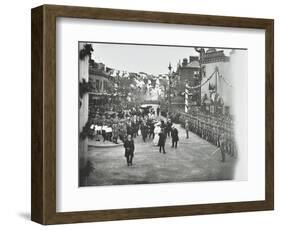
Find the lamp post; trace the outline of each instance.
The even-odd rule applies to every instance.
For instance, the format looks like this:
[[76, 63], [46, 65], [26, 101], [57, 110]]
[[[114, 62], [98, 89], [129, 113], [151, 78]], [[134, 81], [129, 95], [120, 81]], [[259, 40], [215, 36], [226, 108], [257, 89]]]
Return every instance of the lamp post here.
[[168, 75], [169, 83], [169, 89], [168, 94], [169, 92], [168, 97], [168, 104], [169, 102], [168, 107], [168, 116], [169, 116], [171, 109], [171, 76], [172, 78], [171, 73], [171, 71], [172, 67], [170, 62], [168, 67], [169, 71]]

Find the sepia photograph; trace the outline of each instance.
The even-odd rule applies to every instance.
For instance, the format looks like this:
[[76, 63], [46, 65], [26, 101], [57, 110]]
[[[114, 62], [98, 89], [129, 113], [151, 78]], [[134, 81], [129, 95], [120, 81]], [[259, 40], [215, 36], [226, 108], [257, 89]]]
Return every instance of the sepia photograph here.
[[79, 166], [79, 187], [90, 186], [129, 185], [146, 184], [199, 182], [214, 181], [247, 180], [247, 122], [247, 48], [190, 46], [147, 44], [111, 43], [91, 41], [78, 41], [78, 70], [79, 91], [77, 96], [79, 100], [78, 108], [79, 146], [78, 152]]

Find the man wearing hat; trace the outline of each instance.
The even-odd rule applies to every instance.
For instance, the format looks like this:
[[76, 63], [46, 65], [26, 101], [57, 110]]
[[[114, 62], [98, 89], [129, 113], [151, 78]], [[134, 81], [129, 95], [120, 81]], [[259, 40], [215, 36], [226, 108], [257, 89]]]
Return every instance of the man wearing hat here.
[[169, 138], [170, 136], [170, 134], [172, 130], [172, 125], [173, 125], [170, 118], [169, 120], [168, 118], [166, 126], [166, 131]]
[[125, 155], [127, 163], [128, 166], [132, 166], [133, 156], [134, 158], [134, 152], [135, 148], [133, 139], [131, 135], [129, 134], [124, 142], [124, 145], [123, 145], [125, 149]]
[[165, 130], [163, 128], [162, 127], [161, 130], [159, 134], [159, 140], [158, 144], [159, 146], [159, 150], [160, 154], [162, 149], [163, 150], [163, 154], [167, 153], [165, 151], [166, 134]]
[[145, 142], [147, 137], [148, 129], [148, 128], [145, 122], [143, 122], [143, 124], [141, 126], [141, 132], [143, 140], [143, 142]]
[[177, 148], [177, 144], [179, 140], [178, 134], [178, 130], [174, 127], [176, 126], [172, 126], [171, 134], [172, 140], [172, 148], [175, 148], [173, 147]]

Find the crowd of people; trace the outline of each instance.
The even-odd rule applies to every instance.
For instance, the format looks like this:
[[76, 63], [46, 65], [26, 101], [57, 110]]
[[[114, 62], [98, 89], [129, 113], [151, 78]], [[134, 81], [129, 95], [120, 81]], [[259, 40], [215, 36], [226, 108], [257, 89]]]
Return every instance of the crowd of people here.
[[[166, 153], [165, 146], [167, 137], [171, 137], [171, 148], [177, 148], [179, 139], [178, 132], [170, 119], [161, 119], [160, 112], [160, 108], [155, 109], [151, 108], [140, 108], [132, 107], [109, 113], [96, 113], [90, 120], [91, 126], [90, 124], [91, 133], [90, 137], [92, 140], [105, 142], [108, 141], [117, 144], [122, 143], [125, 149], [125, 156], [127, 160], [127, 165], [131, 166], [135, 148], [134, 145], [134, 140], [137, 136], [141, 136], [143, 143], [150, 139], [154, 145], [159, 147], [159, 152], [164, 154]], [[184, 114], [182, 123], [186, 131], [186, 138], [189, 138], [189, 130], [207, 141], [220, 148], [223, 162], [225, 161], [225, 153], [233, 157], [237, 155], [237, 151], [234, 138], [232, 119], [224, 117], [217, 117], [207, 116], [203, 114]]]
[[173, 125], [170, 119], [164, 120], [160, 118], [160, 108], [158, 107], [155, 109], [151, 107], [147, 108], [137, 108], [133, 107], [133, 108], [113, 113], [107, 113], [105, 112], [101, 114], [97, 113], [90, 120], [90, 133], [89, 138], [93, 140], [103, 142], [108, 141], [116, 144], [123, 143], [125, 150], [125, 157], [126, 157], [128, 166], [132, 165], [133, 154], [134, 150], [134, 138], [141, 136], [143, 142], [147, 142], [149, 138], [155, 146], [159, 146], [159, 152], [164, 154], [166, 153], [165, 146], [166, 138], [170, 136], [172, 137], [172, 147], [177, 149], [178, 143], [178, 130]]
[[[167, 120], [167, 122], [164, 122], [164, 120], [160, 120], [144, 119], [141, 123], [139, 127], [141, 132], [143, 142], [146, 142], [146, 138], [153, 139], [153, 143], [155, 146], [159, 146], [159, 152], [165, 154], [166, 154], [165, 147], [167, 136], [171, 136], [172, 142], [172, 148], [177, 148], [177, 144], [179, 140], [178, 134], [178, 130], [172, 124], [170, 120]], [[133, 135], [129, 133], [126, 138], [124, 142], [125, 154], [125, 156], [127, 160], [127, 165], [131, 167], [134, 154], [135, 147], [134, 144]]]
[[97, 115], [90, 119], [91, 127], [90, 125], [92, 131], [90, 137], [91, 139], [95, 139], [97, 141], [109, 141], [117, 144], [120, 141], [124, 142], [126, 137], [130, 135], [134, 138], [139, 135], [140, 129], [143, 136], [143, 140], [146, 140], [148, 133], [150, 138], [153, 133], [152, 127], [156, 116], [152, 113], [144, 113], [143, 111], [133, 108], [134, 109], [123, 110], [119, 112], [113, 113], [106, 115], [106, 113], [102, 115]]

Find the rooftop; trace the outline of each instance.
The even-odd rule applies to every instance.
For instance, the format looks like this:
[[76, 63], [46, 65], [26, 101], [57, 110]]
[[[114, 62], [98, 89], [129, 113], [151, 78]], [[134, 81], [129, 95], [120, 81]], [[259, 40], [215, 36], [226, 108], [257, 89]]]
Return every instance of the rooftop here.
[[223, 50], [216, 50], [215, 48], [211, 48], [207, 50], [206, 53], [203, 54], [202, 61], [203, 64], [209, 63], [222, 62], [227, 62], [229, 61], [229, 57], [225, 55]]

